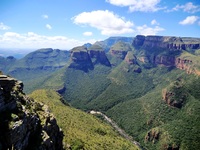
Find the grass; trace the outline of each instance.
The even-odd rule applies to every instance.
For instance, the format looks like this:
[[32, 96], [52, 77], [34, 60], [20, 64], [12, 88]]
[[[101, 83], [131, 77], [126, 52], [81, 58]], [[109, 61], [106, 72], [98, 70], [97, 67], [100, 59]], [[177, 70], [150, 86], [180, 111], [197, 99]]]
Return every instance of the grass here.
[[96, 118], [96, 117], [76, 109], [69, 106], [64, 105], [60, 100], [62, 98], [57, 93], [52, 90], [36, 90], [32, 94], [28, 95], [33, 98], [37, 101], [42, 102], [48, 105], [50, 110], [55, 116], [57, 120], [58, 125], [61, 127], [64, 133], [64, 141], [66, 148], [70, 145], [73, 150], [78, 149], [97, 150], [95, 149], [101, 150], [110, 149], [123, 150], [121, 149], [133, 150], [137, 149], [135, 146], [128, 141], [124, 139], [115, 132], [111, 126]]

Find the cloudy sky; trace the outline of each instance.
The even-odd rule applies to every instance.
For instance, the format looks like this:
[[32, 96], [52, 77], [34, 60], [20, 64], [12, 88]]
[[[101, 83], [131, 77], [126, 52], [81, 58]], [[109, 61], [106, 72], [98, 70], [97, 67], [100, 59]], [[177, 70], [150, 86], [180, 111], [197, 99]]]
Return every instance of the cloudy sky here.
[[126, 36], [133, 37], [139, 34], [146, 35], [184, 36], [189, 37], [200, 37], [200, 0], [189, 0], [191, 1], [183, 0], [0, 0], [0, 49], [16, 48], [35, 49], [49, 47], [63, 49], [70, 49], [74, 47], [88, 42], [92, 43], [98, 40], [103, 40], [111, 36]]

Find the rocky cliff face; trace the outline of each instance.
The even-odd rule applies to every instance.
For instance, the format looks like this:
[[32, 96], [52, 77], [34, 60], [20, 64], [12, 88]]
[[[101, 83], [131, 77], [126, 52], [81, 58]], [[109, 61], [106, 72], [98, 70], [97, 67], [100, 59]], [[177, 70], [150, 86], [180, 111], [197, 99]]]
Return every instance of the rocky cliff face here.
[[133, 42], [133, 45], [136, 46], [141, 46], [150, 48], [154, 47], [161, 48], [165, 48], [171, 50], [181, 50], [192, 49], [196, 49], [200, 48], [200, 42], [199, 40], [191, 41], [187, 41], [183, 38], [178, 37], [164, 36], [147, 36], [137, 35]]
[[76, 47], [71, 50], [71, 55], [70, 57], [71, 61], [69, 67], [69, 68], [73, 68], [83, 70], [87, 72], [88, 70], [92, 70], [96, 64], [101, 64], [109, 67], [111, 66], [109, 61], [104, 51], [100, 46], [96, 45], [92, 45], [90, 48], [86, 48], [85, 46]]
[[120, 41], [116, 43], [110, 48], [110, 53], [111, 55], [120, 59], [124, 60], [124, 59], [126, 56], [129, 50], [130, 52], [131, 50], [131, 48], [129, 44], [121, 41]]
[[200, 49], [200, 39], [194, 38], [182, 38], [178, 37], [158, 36], [146, 36], [138, 35], [133, 41], [133, 45], [137, 50], [136, 52], [140, 55], [137, 55], [138, 60], [142, 62], [142, 63], [158, 65], [163, 65], [167, 67], [175, 67], [184, 70], [188, 73], [191, 74], [191, 73], [199, 75], [199, 68], [198, 70], [199, 64], [199, 56], [194, 55], [194, 52]]
[[23, 84], [22, 82], [4, 75], [0, 75], [0, 149], [14, 149], [18, 150], [31, 149], [38, 149], [49, 150], [62, 149], [62, 144], [63, 134], [58, 126], [54, 117], [49, 111], [47, 106], [41, 103], [36, 102], [32, 99], [28, 98], [23, 92]]
[[178, 79], [178, 80], [172, 83], [171, 84], [170, 86], [162, 90], [162, 97], [165, 102], [170, 106], [180, 108], [184, 105], [188, 94], [187, 93], [183, 86], [183, 81], [180, 79]]

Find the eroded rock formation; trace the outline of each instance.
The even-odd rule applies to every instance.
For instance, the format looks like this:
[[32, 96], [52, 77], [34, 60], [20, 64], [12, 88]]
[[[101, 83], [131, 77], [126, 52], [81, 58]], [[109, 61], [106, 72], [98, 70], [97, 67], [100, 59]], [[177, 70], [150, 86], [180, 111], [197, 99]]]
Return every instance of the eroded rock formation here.
[[23, 93], [23, 83], [15, 79], [4, 75], [0, 75], [0, 149], [13, 149], [18, 150], [31, 149], [54, 150], [58, 149], [59, 150], [63, 149], [62, 141], [63, 137], [63, 133], [58, 126], [55, 118], [49, 111], [47, 106], [41, 103], [36, 102], [28, 97]]
[[100, 46], [96, 45], [92, 45], [91, 47], [87, 49], [85, 46], [81, 46], [73, 48], [71, 51], [71, 61], [69, 67], [69, 68], [73, 68], [82, 70], [87, 72], [88, 70], [92, 70], [96, 64], [101, 64], [110, 67], [111, 65], [104, 51]]

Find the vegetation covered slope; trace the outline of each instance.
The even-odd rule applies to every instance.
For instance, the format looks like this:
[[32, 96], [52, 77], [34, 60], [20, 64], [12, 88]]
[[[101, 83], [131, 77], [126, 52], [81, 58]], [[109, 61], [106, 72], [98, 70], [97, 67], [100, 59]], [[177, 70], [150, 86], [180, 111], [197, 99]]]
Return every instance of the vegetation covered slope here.
[[194, 149], [198, 149], [200, 146], [199, 138], [200, 138], [200, 97], [200, 78], [193, 76], [184, 75], [182, 76], [180, 72], [173, 72], [178, 74], [178, 79], [175, 81], [171, 80], [173, 76], [169, 74], [163, 77], [165, 83], [169, 79], [171, 84], [166, 84], [160, 85], [143, 96], [135, 99], [130, 100], [126, 102], [120, 103], [112, 108], [107, 112], [116, 122], [130, 134], [143, 144], [142, 145], [148, 149], [182, 149], [187, 150]]
[[115, 132], [111, 126], [105, 123], [93, 116], [71, 107], [66, 105], [61, 102], [63, 100], [57, 93], [52, 90], [37, 90], [30, 94], [30, 97], [34, 98], [37, 102], [38, 101], [42, 102], [48, 105], [50, 110], [55, 116], [57, 118], [57, 122], [62, 129], [64, 133], [64, 138], [65, 148], [70, 147], [75, 150], [76, 149], [98, 150], [112, 149], [121, 150], [132, 150], [137, 149], [133, 144], [119, 136], [118, 133]]
[[[98, 42], [89, 48], [83, 47], [71, 51], [71, 57], [68, 65], [47, 76], [38, 82], [34, 88], [45, 88], [56, 89], [71, 105], [84, 110], [89, 110], [93, 109], [102, 111], [112, 118], [123, 128], [133, 136], [138, 139], [143, 146], [149, 149], [196, 149], [200, 146], [196, 139], [200, 137], [198, 125], [199, 123], [199, 98], [198, 94], [199, 88], [200, 62], [199, 64], [200, 57], [199, 53], [200, 47], [200, 39], [196, 38], [165, 37], [161, 36], [136, 36], [133, 41], [131, 46], [127, 43], [119, 42], [114, 44], [111, 39], [114, 48], [110, 45], [108, 50]], [[191, 116], [187, 116], [189, 111], [193, 112]], [[189, 144], [194, 142], [192, 148]], [[105, 59], [107, 63], [103, 63]]]

